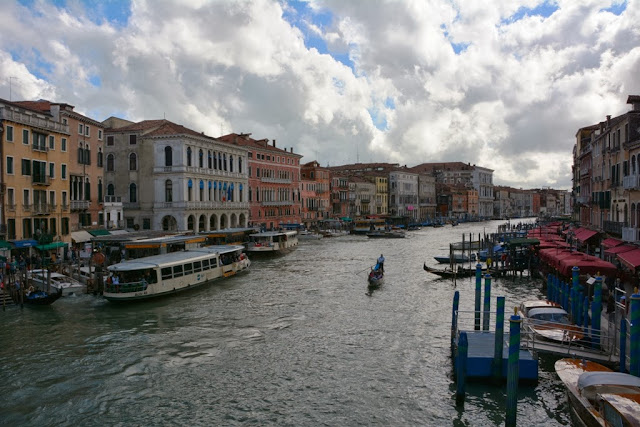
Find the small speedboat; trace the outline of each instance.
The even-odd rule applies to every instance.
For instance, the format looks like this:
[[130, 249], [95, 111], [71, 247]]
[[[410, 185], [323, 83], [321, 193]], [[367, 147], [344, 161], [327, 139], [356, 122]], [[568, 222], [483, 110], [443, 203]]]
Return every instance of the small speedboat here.
[[[454, 254], [454, 258], [453, 263], [461, 263], [476, 262], [476, 257], [474, 253], [469, 256], [464, 254]], [[439, 256], [433, 257], [437, 262], [443, 264], [450, 264], [451, 260], [450, 256]]]
[[82, 294], [87, 292], [87, 286], [79, 281], [63, 274], [55, 272], [51, 272], [45, 269], [29, 270], [28, 277], [34, 287], [42, 289], [50, 289], [54, 293], [61, 292], [62, 296], [77, 295]]
[[518, 314], [522, 317], [524, 326], [528, 328], [539, 337], [551, 341], [562, 343], [570, 343], [582, 340], [584, 338], [584, 334], [581, 328], [575, 325], [571, 324], [567, 312], [558, 304], [554, 302], [542, 300], [523, 301], [518, 310]]

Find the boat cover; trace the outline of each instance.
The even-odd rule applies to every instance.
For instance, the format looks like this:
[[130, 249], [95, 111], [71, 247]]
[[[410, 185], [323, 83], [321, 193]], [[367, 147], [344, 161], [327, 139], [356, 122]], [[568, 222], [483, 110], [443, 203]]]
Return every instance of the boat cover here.
[[634, 387], [640, 387], [640, 378], [633, 375], [619, 372], [583, 372], [578, 379], [578, 386], [581, 390], [587, 387], [598, 385], [614, 385]]

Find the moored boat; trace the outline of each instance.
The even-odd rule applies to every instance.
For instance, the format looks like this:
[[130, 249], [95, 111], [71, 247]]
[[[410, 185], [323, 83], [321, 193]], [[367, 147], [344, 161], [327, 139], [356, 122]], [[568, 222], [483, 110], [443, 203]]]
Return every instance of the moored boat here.
[[[425, 262], [422, 268], [426, 271], [433, 274], [444, 278], [465, 277], [471, 277], [475, 275], [475, 270], [460, 268], [453, 270], [448, 268], [442, 269], [438, 269], [427, 266]], [[486, 273], [486, 270], [483, 271]]]
[[35, 290], [29, 290], [23, 294], [22, 300], [20, 300], [20, 294], [16, 292], [12, 293], [12, 298], [14, 303], [18, 304], [23, 303], [27, 305], [34, 306], [46, 306], [52, 304], [63, 295], [61, 289], [53, 293], [37, 289]]
[[240, 245], [217, 245], [135, 259], [112, 265], [108, 267], [110, 274], [104, 289], [104, 297], [110, 301], [127, 301], [148, 299], [178, 292], [208, 284], [218, 279], [235, 275], [245, 271], [250, 267], [250, 259], [243, 253], [244, 247]]
[[565, 385], [570, 406], [573, 415], [581, 425], [592, 426], [640, 426], [640, 378], [626, 373], [615, 372], [603, 365], [590, 361], [571, 358], [564, 358], [555, 362], [555, 369], [558, 376]]
[[52, 294], [56, 294], [60, 290], [62, 296], [79, 295], [87, 292], [87, 288], [86, 285], [75, 279], [63, 274], [47, 270], [48, 269], [36, 269], [28, 271], [28, 278], [33, 286], [38, 289], [50, 289]]
[[373, 231], [366, 234], [368, 238], [405, 238], [406, 236], [405, 232], [401, 230], [382, 231], [378, 230], [379, 231]]
[[[476, 262], [476, 257], [474, 253], [469, 256], [464, 254], [453, 254], [453, 263], [463, 263]], [[451, 258], [448, 254], [447, 256], [437, 256], [433, 258], [439, 263], [446, 264], [451, 264]]]
[[582, 340], [584, 338], [584, 334], [581, 328], [575, 325], [571, 324], [567, 312], [557, 303], [545, 300], [532, 300], [523, 302], [518, 309], [518, 313], [523, 320], [523, 326], [529, 329], [538, 336], [547, 340], [563, 343], [570, 343]]
[[298, 232], [298, 239], [301, 240], [316, 240], [324, 238], [321, 234], [307, 230], [301, 230], [299, 231]]
[[298, 231], [267, 231], [269, 232], [254, 233], [249, 236], [250, 241], [247, 243], [246, 250], [249, 254], [253, 255], [280, 254], [285, 254], [296, 248], [298, 244]]

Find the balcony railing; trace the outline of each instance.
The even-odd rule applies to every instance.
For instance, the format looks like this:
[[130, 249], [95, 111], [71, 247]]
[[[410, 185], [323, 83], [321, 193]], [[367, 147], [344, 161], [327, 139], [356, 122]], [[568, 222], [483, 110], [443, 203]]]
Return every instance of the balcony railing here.
[[55, 131], [69, 134], [69, 126], [65, 124], [48, 119], [37, 117], [37, 116], [16, 111], [12, 111], [7, 108], [0, 108], [0, 118], [23, 124]]
[[89, 206], [90, 202], [85, 200], [73, 200], [71, 201], [70, 202], [70, 206], [71, 210], [85, 210], [89, 208]]
[[260, 182], [271, 183], [289, 184], [293, 182], [292, 181], [291, 179], [283, 178], [282, 178], [260, 177]]
[[38, 215], [45, 215], [50, 213], [49, 204], [45, 203], [36, 203], [38, 204], [33, 204], [32, 209], [33, 214]]
[[577, 196], [576, 199], [577, 203], [581, 204], [585, 204], [585, 205], [589, 203], [590, 196]]
[[35, 185], [44, 185], [49, 186], [50, 184], [50, 177], [48, 176], [40, 176], [32, 175], [32, 184]]
[[634, 189], [640, 189], [640, 175], [629, 175], [631, 176], [627, 176], [623, 177], [623, 187], [625, 190]]
[[621, 236], [623, 227], [625, 227], [628, 225], [624, 222], [606, 221], [604, 221], [603, 226], [604, 231], [608, 233], [618, 235], [616, 236]]
[[108, 195], [104, 197], [104, 203], [122, 203], [121, 197], [119, 196]]
[[622, 229], [622, 239], [628, 242], [636, 243], [640, 240], [639, 235], [640, 229], [636, 228], [624, 227]]
[[261, 204], [263, 206], [285, 206], [292, 205], [295, 203], [292, 201], [262, 201]]

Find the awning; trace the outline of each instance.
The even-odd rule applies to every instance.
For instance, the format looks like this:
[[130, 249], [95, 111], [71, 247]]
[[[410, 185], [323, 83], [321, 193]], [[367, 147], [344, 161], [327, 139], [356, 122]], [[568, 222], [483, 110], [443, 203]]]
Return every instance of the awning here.
[[23, 240], [15, 241], [11, 242], [15, 248], [25, 248], [37, 246], [38, 242], [35, 240], [29, 239], [25, 239], [27, 240]]
[[606, 248], [611, 248], [622, 245], [624, 241], [618, 239], [612, 238], [608, 238], [603, 241], [602, 241], [601, 245]]
[[109, 231], [108, 231], [105, 229], [96, 229], [94, 230], [88, 230], [89, 233], [93, 236], [99, 236], [110, 235]]
[[622, 246], [617, 246], [606, 250], [604, 255], [612, 255], [631, 251], [632, 250], [637, 249], [637, 247], [632, 245], [620, 245]]
[[579, 234], [575, 237], [581, 242], [583, 242], [587, 240], [597, 234], [599, 232], [595, 231], [586, 229]]
[[52, 242], [52, 243], [41, 245], [37, 245], [36, 248], [40, 250], [49, 250], [58, 249], [56, 248], [67, 246], [67, 243], [63, 242]]
[[120, 229], [115, 229], [108, 232], [112, 235], [116, 235], [126, 234], [130, 233], [126, 230]]
[[91, 234], [84, 230], [78, 230], [80, 231], [71, 232], [71, 239], [77, 243], [81, 243], [85, 242], [90, 241], [93, 236]]
[[618, 254], [617, 256], [622, 262], [624, 264], [628, 267], [633, 270], [640, 265], [640, 249], [636, 249], [634, 250]]
[[0, 250], [5, 249], [10, 249], [13, 247], [10, 242], [9, 242], [5, 240], [0, 240]]

